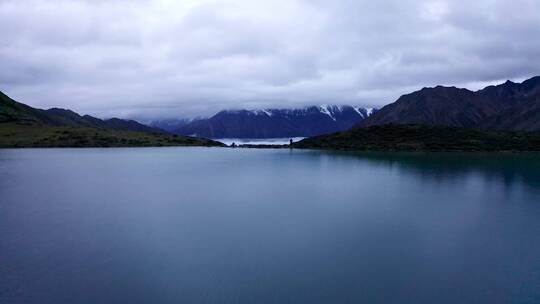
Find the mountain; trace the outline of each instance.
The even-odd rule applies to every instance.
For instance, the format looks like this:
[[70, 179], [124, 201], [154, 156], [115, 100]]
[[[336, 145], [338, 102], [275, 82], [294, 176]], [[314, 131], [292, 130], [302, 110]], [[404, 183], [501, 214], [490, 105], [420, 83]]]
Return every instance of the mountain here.
[[170, 134], [163, 130], [146, 126], [132, 120], [124, 120], [116, 118], [103, 120], [87, 115], [82, 116], [70, 110], [55, 108], [44, 110], [31, 107], [13, 100], [0, 91], [0, 147], [93, 147], [122, 146], [167, 146], [188, 145], [221, 146], [222, 144], [214, 141]]
[[178, 129], [185, 126], [194, 121], [202, 119], [206, 119], [205, 118], [199, 117], [198, 118], [188, 119], [170, 119], [154, 120], [147, 123], [147, 125], [154, 128], [158, 128], [164, 130], [168, 132], [173, 133]]
[[348, 131], [308, 138], [293, 144], [293, 148], [308, 149], [320, 149], [366, 151], [486, 151], [490, 152], [503, 151], [540, 151], [540, 132], [508, 131], [501, 131], [439, 126], [402, 124], [386, 124], [359, 128], [355, 128]]
[[520, 83], [514, 83], [510, 81], [500, 85], [487, 87], [478, 91], [449, 87], [438, 86], [434, 88], [427, 88], [402, 96], [395, 102], [384, 107], [372, 116], [361, 122], [356, 126], [361, 127], [389, 124], [420, 124], [472, 128], [494, 129], [501, 130], [523, 130], [527, 131], [540, 130], [540, 77], [535, 77]]
[[250, 110], [228, 110], [222, 111], [209, 118], [195, 120], [171, 130], [176, 134], [191, 135], [209, 138], [268, 138], [291, 137], [305, 137], [335, 132], [348, 129], [369, 116], [374, 110], [364, 108], [349, 106], [324, 105], [320, 106], [313, 106], [297, 109], [272, 109]]
[[24, 104], [16, 102], [0, 91], [0, 122], [14, 122], [30, 124], [43, 124], [53, 126], [88, 127], [101, 128], [124, 131], [129, 131], [152, 132], [163, 133], [164, 131], [160, 129], [147, 126], [139, 123], [133, 120], [124, 120], [115, 118], [103, 120], [87, 115], [82, 116], [70, 110], [57, 108], [53, 108], [46, 110], [33, 108]]

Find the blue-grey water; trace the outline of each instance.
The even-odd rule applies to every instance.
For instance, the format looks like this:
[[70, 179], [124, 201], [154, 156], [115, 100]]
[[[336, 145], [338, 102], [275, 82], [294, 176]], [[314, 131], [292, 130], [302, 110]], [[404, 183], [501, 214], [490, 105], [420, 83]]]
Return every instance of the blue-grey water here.
[[215, 140], [219, 141], [229, 146], [233, 144], [240, 145], [282, 145], [289, 144], [291, 139], [294, 142], [298, 142], [306, 137], [288, 137], [286, 138], [263, 138], [265, 139], [257, 138], [220, 138]]
[[289, 150], [250, 150], [215, 148], [142, 148], [138, 149], [52, 149], [0, 150], [0, 303], [71, 303], [464, 303], [540, 303], [540, 154], [395, 154], [373, 153], [355, 154]]

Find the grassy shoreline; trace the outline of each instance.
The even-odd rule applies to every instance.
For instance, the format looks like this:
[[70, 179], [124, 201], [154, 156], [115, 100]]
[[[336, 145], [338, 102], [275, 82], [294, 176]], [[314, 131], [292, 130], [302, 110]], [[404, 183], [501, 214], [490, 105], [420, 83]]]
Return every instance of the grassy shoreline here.
[[[416, 125], [383, 125], [312, 137], [296, 142], [292, 145], [284, 144], [275, 145], [269, 144], [248, 144], [235, 146], [236, 148], [247, 149], [304, 149], [346, 151], [402, 152], [493, 152], [505, 153], [526, 152], [540, 152], [540, 132], [519, 132], [484, 130], [436, 126]], [[160, 133], [153, 133], [133, 131], [122, 131], [106, 129], [79, 127], [60, 127], [30, 124], [10, 123], [0, 123], [0, 148], [81, 148], [104, 147], [165, 147], [186, 146], [229, 147], [220, 142], [214, 140]]]
[[75, 148], [79, 147], [83, 148], [88, 147], [153, 147], [176, 146], [195, 146], [222, 147], [226, 145], [216, 141], [205, 139], [161, 133], [152, 133], [133, 131], [122, 131], [106, 129], [78, 127], [60, 127], [37, 125], [28, 125], [13, 123], [0, 123], [0, 148]]
[[458, 128], [453, 127], [418, 125], [383, 125], [354, 129], [348, 131], [308, 138], [293, 144], [293, 148], [350, 151], [377, 151], [400, 152], [524, 152], [540, 152], [540, 132], [516, 132]]

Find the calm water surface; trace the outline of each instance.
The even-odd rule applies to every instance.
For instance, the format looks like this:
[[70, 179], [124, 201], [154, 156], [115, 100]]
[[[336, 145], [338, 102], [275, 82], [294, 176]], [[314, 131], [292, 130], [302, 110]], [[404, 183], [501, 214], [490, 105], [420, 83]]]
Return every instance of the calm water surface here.
[[0, 303], [417, 303], [540, 303], [540, 155], [424, 154], [353, 154], [290, 150], [251, 150], [212, 148], [148, 148], [144, 149], [60, 149], [0, 150]]
[[298, 142], [306, 137], [291, 137], [293, 138], [287, 137], [289, 138], [274, 138], [258, 139], [236, 138], [228, 138], [214, 139], [221, 142], [229, 146], [233, 143], [237, 145], [245, 144], [264, 145], [280, 145], [289, 144], [291, 139], [295, 142]]

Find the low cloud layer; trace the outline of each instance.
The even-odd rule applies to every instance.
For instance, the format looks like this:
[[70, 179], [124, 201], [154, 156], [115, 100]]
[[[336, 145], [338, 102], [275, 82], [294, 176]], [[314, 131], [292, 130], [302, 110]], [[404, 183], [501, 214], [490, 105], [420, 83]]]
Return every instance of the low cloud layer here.
[[540, 73], [540, 2], [536, 0], [451, 0], [392, 0], [370, 1], [275, 0], [271, 1], [241, 0], [218, 1], [192, 0], [72, 0], [0, 0], [0, 90], [25, 103], [44, 108], [57, 106], [103, 117], [167, 118], [209, 114], [225, 108], [287, 107], [325, 103], [379, 106], [392, 102], [402, 94], [427, 86], [440, 84], [462, 86], [475, 89], [487, 84], [510, 79], [518, 81]]

